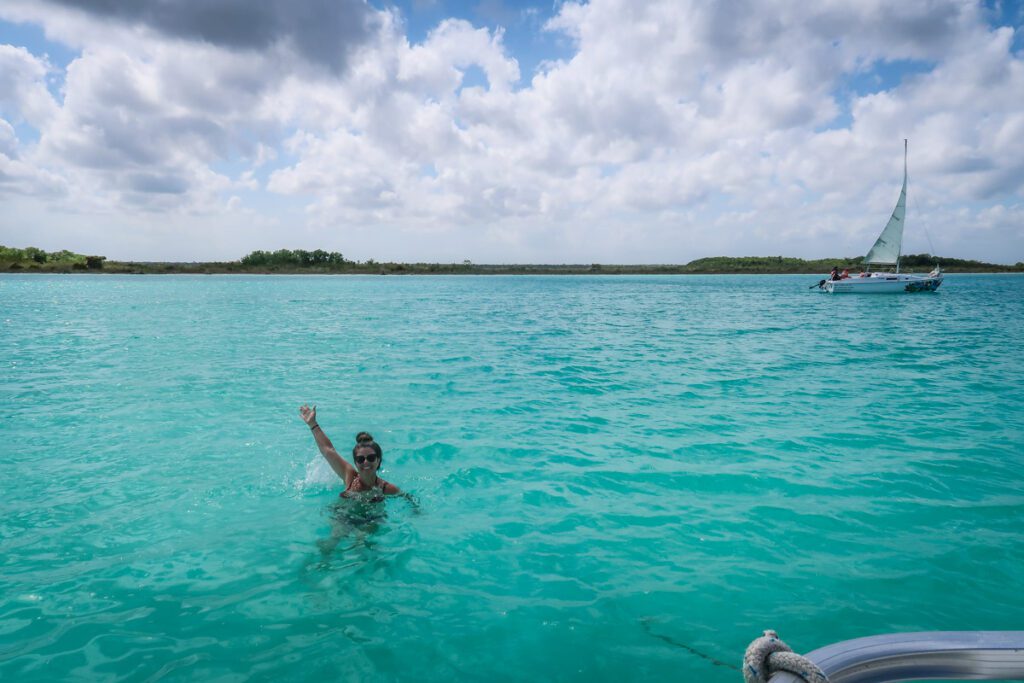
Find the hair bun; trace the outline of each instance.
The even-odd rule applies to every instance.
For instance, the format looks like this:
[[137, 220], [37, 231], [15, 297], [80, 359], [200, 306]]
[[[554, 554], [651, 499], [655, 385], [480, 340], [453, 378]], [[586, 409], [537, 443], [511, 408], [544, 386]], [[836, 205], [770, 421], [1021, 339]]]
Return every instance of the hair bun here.
[[381, 462], [383, 461], [381, 446], [375, 442], [371, 434], [367, 432], [361, 432], [356, 435], [356, 443], [352, 449], [352, 455], [355, 457], [358, 451], [362, 448], [370, 448], [374, 451]]

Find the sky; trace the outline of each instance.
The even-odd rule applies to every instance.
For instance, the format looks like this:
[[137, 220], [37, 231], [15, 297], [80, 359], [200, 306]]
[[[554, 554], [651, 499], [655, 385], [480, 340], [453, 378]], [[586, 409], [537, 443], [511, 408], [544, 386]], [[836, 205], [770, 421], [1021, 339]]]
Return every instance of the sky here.
[[305, 0], [0, 0], [0, 244], [103, 255], [116, 260], [231, 261], [257, 249], [327, 249], [353, 260], [500, 263], [683, 263], [706, 256], [780, 255], [813, 258], [865, 254], [892, 213], [903, 179], [904, 139], [909, 139], [907, 220], [903, 251], [1015, 264], [1024, 258], [1024, 7], [1020, 1], [890, 0], [595, 0], [588, 2]]

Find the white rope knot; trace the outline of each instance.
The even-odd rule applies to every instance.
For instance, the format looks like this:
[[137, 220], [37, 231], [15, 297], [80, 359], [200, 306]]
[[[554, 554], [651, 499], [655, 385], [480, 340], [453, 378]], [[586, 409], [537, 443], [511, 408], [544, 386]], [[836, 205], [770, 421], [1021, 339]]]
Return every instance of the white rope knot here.
[[828, 678], [815, 664], [806, 658], [793, 652], [791, 648], [780, 640], [776, 632], [772, 630], [765, 630], [763, 636], [753, 641], [746, 650], [743, 662], [744, 683], [767, 683], [771, 676], [777, 672], [784, 671], [798, 676], [808, 683], [828, 683]]

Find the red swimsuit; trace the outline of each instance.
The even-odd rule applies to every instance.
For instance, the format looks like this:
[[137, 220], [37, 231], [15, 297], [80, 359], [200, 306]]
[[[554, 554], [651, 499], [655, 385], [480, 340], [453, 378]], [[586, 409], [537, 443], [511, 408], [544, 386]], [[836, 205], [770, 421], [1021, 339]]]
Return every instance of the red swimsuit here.
[[[377, 481], [371, 488], [366, 488], [361, 479], [357, 474], [352, 480], [344, 491], [340, 495], [340, 497], [352, 497], [350, 494], [360, 493], [373, 490], [379, 487], [382, 495], [386, 493], [387, 489], [390, 484], [378, 476]], [[374, 497], [374, 501], [382, 498]]]

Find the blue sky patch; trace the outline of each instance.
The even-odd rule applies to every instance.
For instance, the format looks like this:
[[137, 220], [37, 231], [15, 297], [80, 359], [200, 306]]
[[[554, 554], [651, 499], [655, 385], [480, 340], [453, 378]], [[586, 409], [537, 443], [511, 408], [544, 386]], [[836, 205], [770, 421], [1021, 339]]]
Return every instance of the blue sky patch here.
[[73, 60], [79, 56], [80, 52], [60, 43], [51, 41], [46, 38], [43, 30], [40, 26], [32, 24], [17, 24], [0, 20], [0, 44], [7, 44], [25, 48], [36, 57], [46, 55], [50, 63], [63, 71]]
[[40, 135], [38, 130], [24, 122], [18, 122], [8, 121], [14, 130], [18, 140], [19, 149], [39, 142]]
[[892, 61], [877, 61], [868, 68], [847, 74], [832, 93], [840, 110], [839, 115], [820, 130], [849, 128], [852, 124], [852, 105], [856, 99], [873, 94], [888, 91], [898, 87], [907, 80], [931, 72], [935, 67], [936, 63], [919, 60], [896, 60]]
[[[441, 21], [450, 18], [464, 19], [477, 27], [484, 27], [492, 31], [504, 29], [503, 42], [509, 55], [518, 61], [520, 72], [520, 86], [528, 85], [542, 62], [568, 59], [574, 53], [574, 47], [558, 33], [543, 30], [543, 26], [555, 13], [555, 3], [549, 1], [540, 3], [487, 0], [472, 2], [448, 0], [401, 0], [393, 3], [374, 2], [378, 7], [397, 9], [402, 18], [408, 40], [414, 44], [422, 43]], [[465, 88], [476, 84], [464, 83]]]
[[1024, 48], [1024, 3], [1020, 0], [984, 0], [983, 5], [990, 27], [1010, 27], [1015, 29], [1014, 39], [1011, 48], [1016, 53]]
[[463, 70], [461, 84], [458, 90], [460, 91], [465, 88], [470, 88], [477, 87], [485, 89], [489, 89], [489, 83], [486, 75], [482, 68], [474, 63]]

